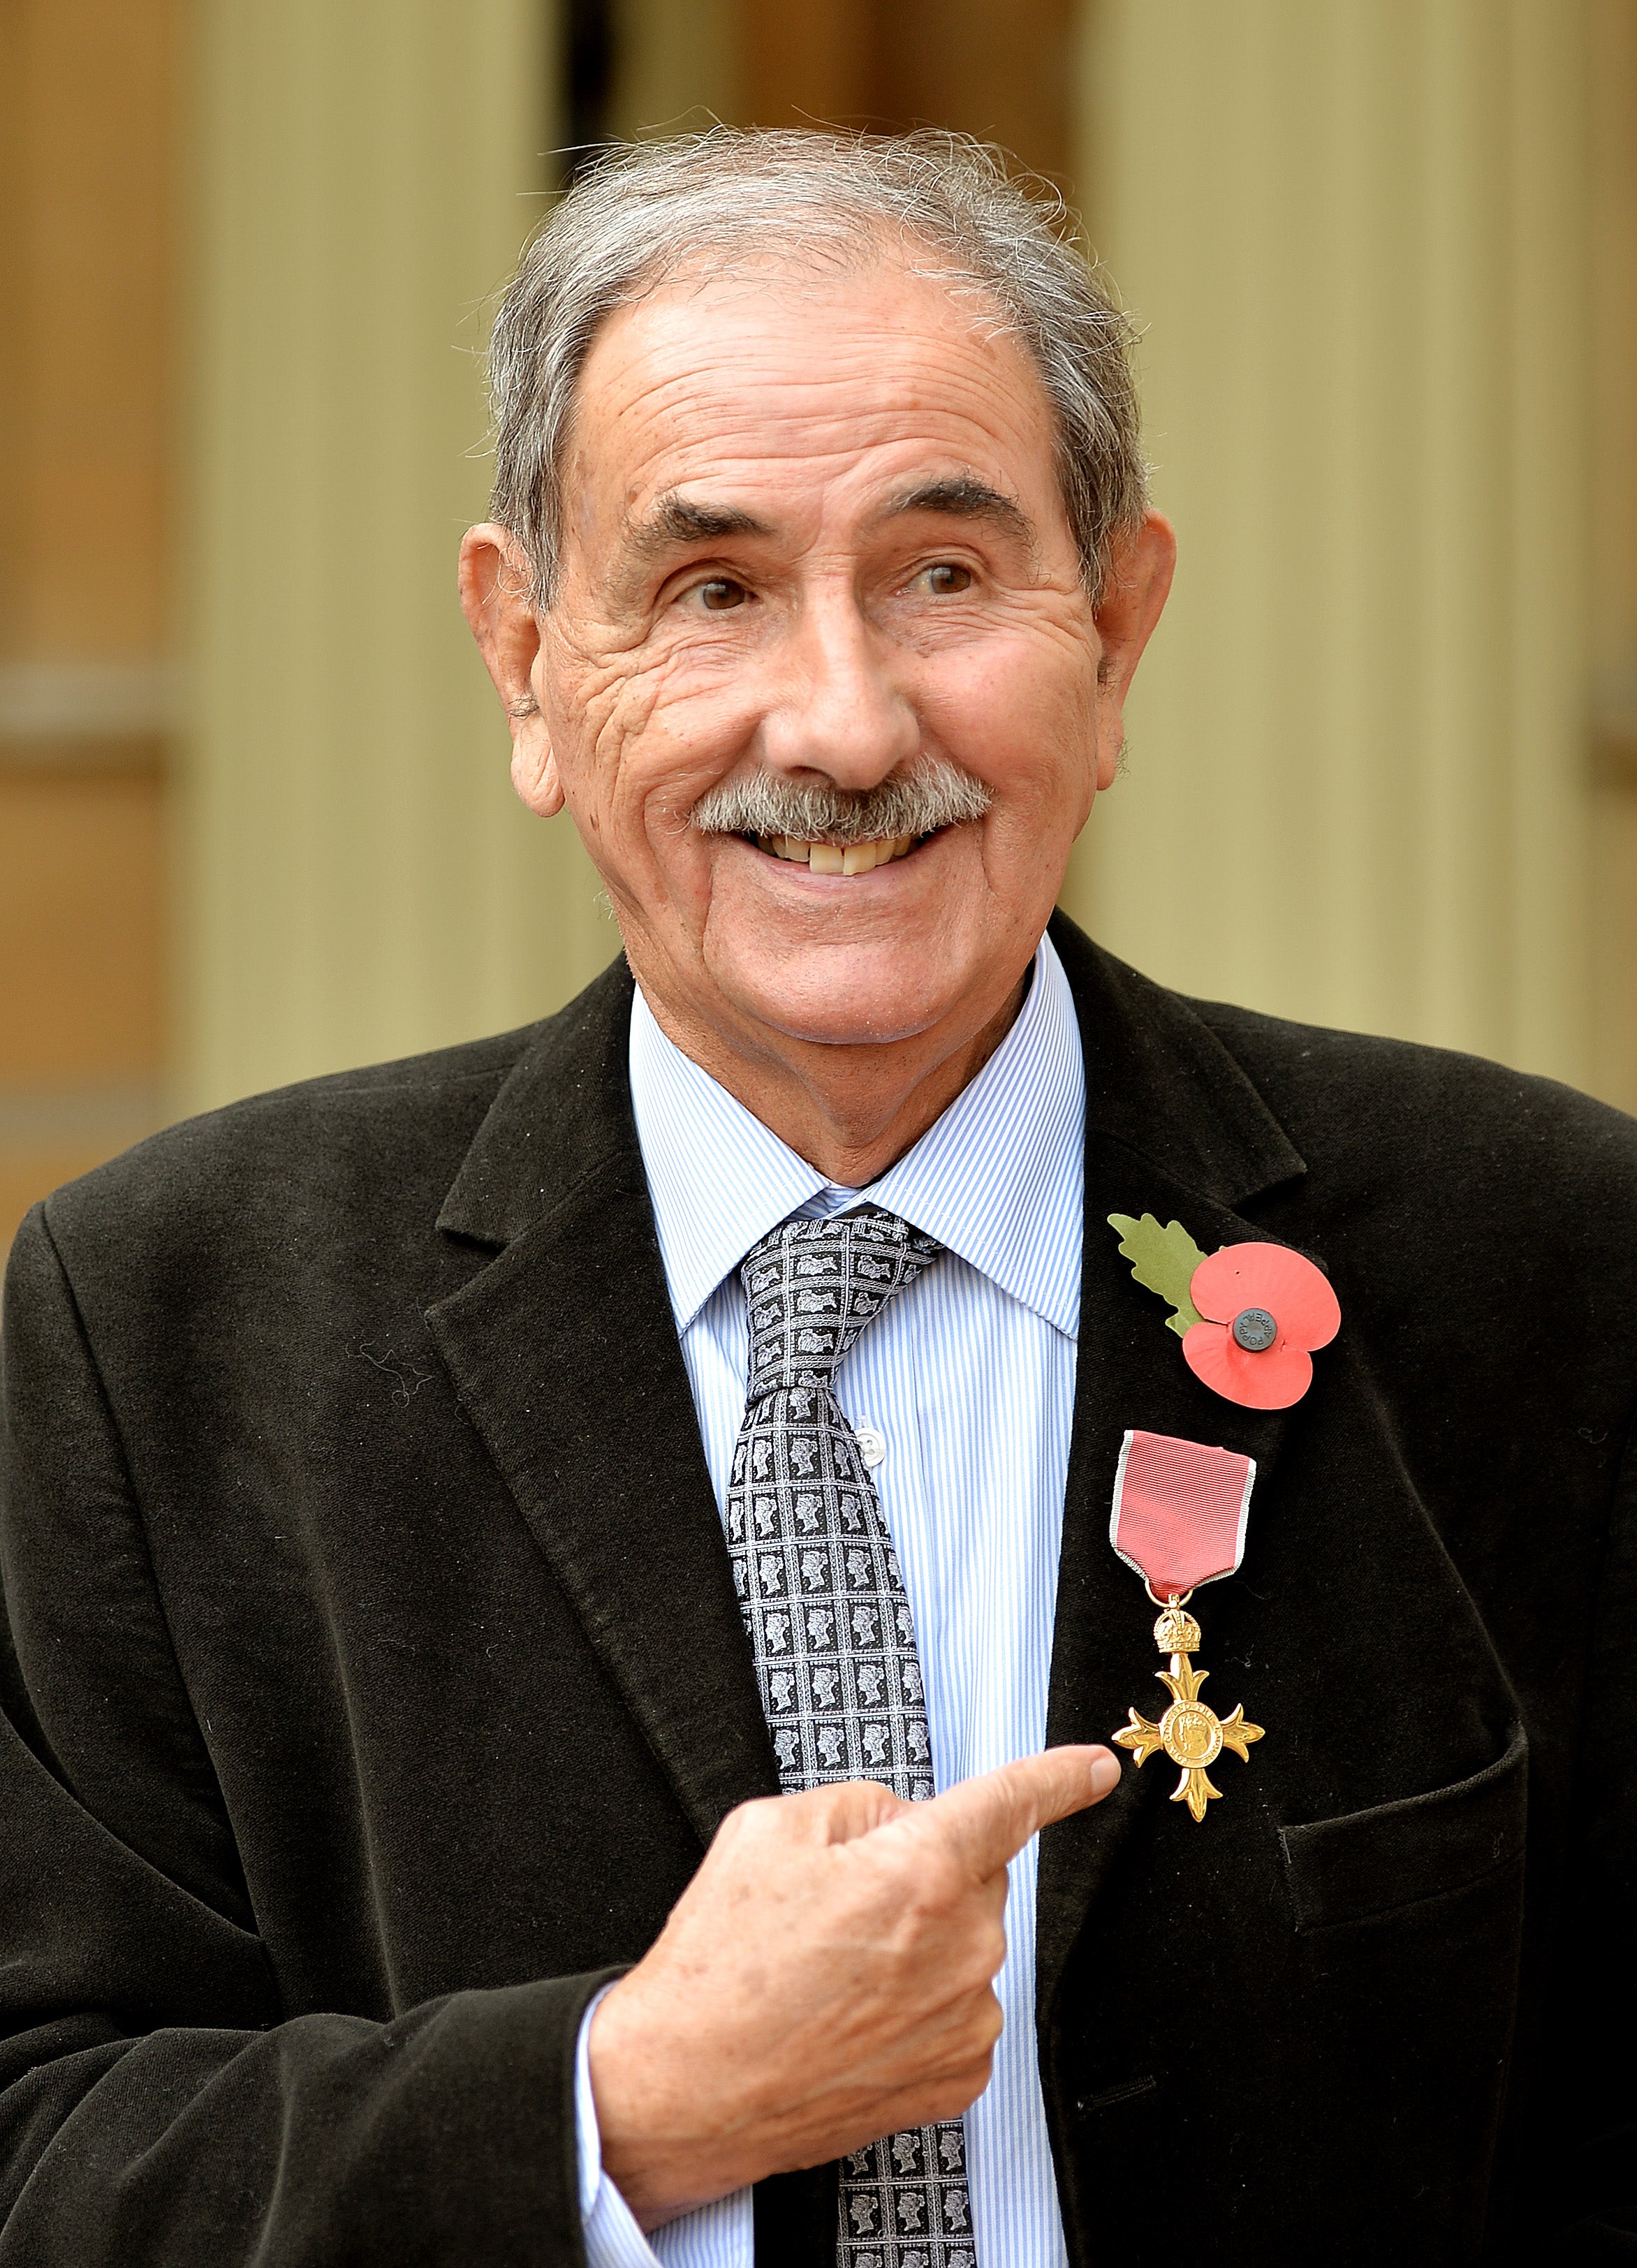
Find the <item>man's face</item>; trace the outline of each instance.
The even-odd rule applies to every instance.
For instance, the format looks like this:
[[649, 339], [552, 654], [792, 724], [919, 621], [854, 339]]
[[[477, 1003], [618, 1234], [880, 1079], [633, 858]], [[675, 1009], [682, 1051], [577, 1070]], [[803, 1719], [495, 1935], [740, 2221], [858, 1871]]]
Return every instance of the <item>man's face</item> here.
[[[1143, 638], [1093, 615], [1054, 474], [1052, 416], [1033, 365], [971, 298], [885, 266], [822, 281], [785, 272], [668, 288], [611, 319], [595, 341], [582, 377], [566, 475], [562, 571], [530, 676], [541, 714], [519, 726], [517, 774], [530, 800], [549, 800], [548, 747], [570, 809], [609, 890], [636, 971], [664, 1021], [754, 1054], [804, 1043], [878, 1043], [943, 1033], [955, 1047], [1005, 1007], [1051, 911], [1071, 846], [1118, 755], [1120, 699]], [[988, 792], [984, 816], [942, 828], [870, 872], [838, 873], [689, 822], [702, 796], [762, 771], [793, 784], [863, 791], [930, 761], [950, 763]]]

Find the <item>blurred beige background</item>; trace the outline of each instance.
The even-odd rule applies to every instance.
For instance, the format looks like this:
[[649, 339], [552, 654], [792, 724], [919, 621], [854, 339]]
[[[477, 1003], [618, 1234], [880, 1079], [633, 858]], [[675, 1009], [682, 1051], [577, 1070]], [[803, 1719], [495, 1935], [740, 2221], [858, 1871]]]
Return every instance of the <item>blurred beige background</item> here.
[[1000, 140], [1062, 183], [1138, 317], [1156, 497], [1178, 522], [1183, 567], [1133, 706], [1128, 770], [1081, 842], [1066, 900], [1106, 943], [1166, 981], [1289, 1014], [1470, 1047], [1637, 1106], [1637, 0], [0, 0], [0, 1236], [34, 1197], [167, 1118], [262, 1086], [523, 1021], [560, 1003], [611, 956], [618, 942], [567, 824], [530, 821], [509, 795], [504, 730], [453, 599], [454, 547], [487, 490], [479, 363], [489, 299], [564, 173], [565, 145], [705, 119], [950, 124]]

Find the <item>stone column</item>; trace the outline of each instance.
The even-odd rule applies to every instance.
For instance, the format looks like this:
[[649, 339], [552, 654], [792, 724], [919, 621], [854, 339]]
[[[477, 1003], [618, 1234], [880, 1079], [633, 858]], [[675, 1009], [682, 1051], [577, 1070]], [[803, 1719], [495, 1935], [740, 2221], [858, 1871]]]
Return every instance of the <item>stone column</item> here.
[[457, 609], [453, 568], [461, 527], [483, 512], [489, 473], [479, 372], [488, 299], [541, 213], [555, 106], [551, 10], [538, 0], [203, 1], [196, 85], [196, 303], [186, 433], [192, 475], [188, 567], [193, 654], [184, 898], [183, 1098], [196, 1104], [364, 1060], [426, 1048], [536, 1015], [578, 988], [618, 946], [568, 823], [529, 820], [508, 789], [505, 725]]
[[1141, 360], [1156, 499], [1176, 520], [1182, 556], [1175, 594], [1132, 708], [1128, 774], [1097, 812], [1078, 854], [1069, 899], [1106, 943], [1165, 982], [1293, 1016], [1452, 1044], [1578, 1081], [1590, 1075], [1589, 871], [1590, 226], [1591, 11], [1529, 0], [1104, 0], [1091, 17], [1081, 61], [1082, 190], [1095, 240], [1145, 332]]

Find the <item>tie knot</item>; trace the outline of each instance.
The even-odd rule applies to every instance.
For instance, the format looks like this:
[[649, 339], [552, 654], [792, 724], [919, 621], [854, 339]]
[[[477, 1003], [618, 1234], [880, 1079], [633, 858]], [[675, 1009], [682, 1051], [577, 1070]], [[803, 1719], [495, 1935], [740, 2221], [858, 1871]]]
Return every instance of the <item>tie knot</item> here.
[[749, 1321], [748, 1397], [752, 1403], [782, 1388], [824, 1388], [871, 1318], [940, 1255], [944, 1247], [881, 1208], [872, 1207], [830, 1219], [792, 1218], [759, 1242], [741, 1265]]

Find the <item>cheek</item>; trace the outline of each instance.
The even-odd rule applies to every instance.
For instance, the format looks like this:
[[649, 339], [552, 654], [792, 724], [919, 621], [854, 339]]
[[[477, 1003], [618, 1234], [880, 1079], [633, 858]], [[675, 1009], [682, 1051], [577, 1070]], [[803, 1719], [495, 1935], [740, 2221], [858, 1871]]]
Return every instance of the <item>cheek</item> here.
[[708, 849], [685, 823], [694, 803], [729, 770], [739, 746], [711, 713], [711, 704], [681, 685], [675, 672], [662, 661], [644, 670], [592, 666], [558, 678], [551, 716], [555, 742], [567, 752], [559, 767], [569, 811], [623, 918], [661, 919], [661, 907], [690, 928], [701, 919], [711, 892]]
[[1053, 638], [1022, 642], [1005, 651], [977, 647], [942, 657], [928, 676], [922, 704], [923, 724], [938, 746], [997, 790], [1007, 801], [1041, 814], [1060, 806], [1069, 816], [1087, 799], [1095, 783], [1097, 705], [1095, 659], [1079, 640]]
[[743, 672], [700, 674], [684, 657], [663, 656], [640, 666], [602, 662], [558, 673], [554, 682], [553, 729], [570, 753], [568, 761], [588, 795], [623, 806], [634, 797], [645, 802], [659, 792], [673, 814], [682, 814], [736, 762], [754, 733], [756, 719]]
[[565, 776], [572, 777], [582, 795], [603, 804], [616, 798], [628, 779], [631, 758], [651, 730], [660, 691], [651, 674], [603, 667], [579, 671], [557, 684], [550, 713], [553, 737]]
[[555, 673], [547, 714], [566, 800], [580, 833], [597, 849], [599, 865], [626, 864], [646, 850], [645, 815], [657, 784], [675, 786], [685, 809], [688, 799], [665, 733], [662, 674], [657, 671], [590, 664]]

